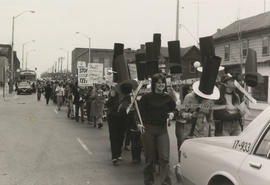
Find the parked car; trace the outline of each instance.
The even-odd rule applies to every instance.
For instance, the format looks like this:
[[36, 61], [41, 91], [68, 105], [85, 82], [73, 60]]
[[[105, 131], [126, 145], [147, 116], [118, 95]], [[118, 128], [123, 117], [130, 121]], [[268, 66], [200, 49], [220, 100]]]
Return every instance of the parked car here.
[[18, 85], [17, 92], [18, 96], [20, 94], [32, 94], [33, 91], [31, 85], [27, 82], [20, 82]]
[[268, 107], [252, 121], [244, 131], [238, 136], [199, 138], [186, 140], [181, 147], [181, 161], [179, 165], [179, 174], [185, 185], [265, 185], [270, 185], [270, 107]]

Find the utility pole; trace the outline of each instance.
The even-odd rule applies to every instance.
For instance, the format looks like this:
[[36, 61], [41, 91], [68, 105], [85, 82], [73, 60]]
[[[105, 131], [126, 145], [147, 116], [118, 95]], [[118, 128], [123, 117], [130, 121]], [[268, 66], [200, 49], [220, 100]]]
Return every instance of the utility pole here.
[[60, 57], [61, 69], [61, 74], [63, 72], [62, 67], [63, 61], [63, 57]]
[[199, 24], [200, 26], [199, 21], [199, 0], [197, 0], [197, 36], [196, 34], [197, 38], [197, 42], [199, 42]]
[[91, 62], [91, 37], [87, 38], [89, 39], [89, 57], [88, 55], [89, 59], [88, 63], [90, 64]]
[[11, 94], [13, 92], [14, 76], [14, 52], [13, 54], [14, 50], [14, 24], [15, 18], [13, 15], [12, 20], [12, 35], [11, 50], [11, 64], [10, 69], [11, 73], [10, 78], [9, 93]]
[[60, 62], [60, 56], [58, 59], [58, 74], [60, 71], [60, 64], [61, 60]]
[[57, 61], [55, 61], [55, 73], [57, 73]]
[[4, 81], [3, 86], [3, 98], [5, 98], [5, 85], [6, 81], [5, 76], [6, 76], [5, 71], [5, 64], [3, 67], [3, 83]]
[[176, 40], [179, 40], [179, 0], [177, 0], [177, 6], [176, 19]]

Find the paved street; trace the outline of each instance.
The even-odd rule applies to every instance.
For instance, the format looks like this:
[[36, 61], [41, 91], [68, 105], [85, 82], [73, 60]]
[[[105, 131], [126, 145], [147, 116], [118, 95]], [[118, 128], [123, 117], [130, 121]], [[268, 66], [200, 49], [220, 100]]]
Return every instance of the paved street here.
[[[143, 168], [143, 164], [137, 165], [132, 164], [130, 152], [124, 151], [123, 157], [123, 161], [119, 167], [114, 167], [111, 162], [110, 147], [107, 124], [100, 130], [92, 127], [85, 123], [77, 122], [66, 117], [66, 108], [57, 113], [53, 104], [46, 106], [44, 100], [37, 103], [35, 95], [15, 95], [4, 101], [0, 101], [0, 107], [1, 113], [0, 120], [0, 184], [3, 185], [117, 185], [136, 185], [143, 184], [143, 177], [142, 172]], [[171, 141], [171, 167], [177, 162], [176, 147], [176, 143], [173, 125], [170, 129]], [[175, 181], [174, 173], [171, 178]]]

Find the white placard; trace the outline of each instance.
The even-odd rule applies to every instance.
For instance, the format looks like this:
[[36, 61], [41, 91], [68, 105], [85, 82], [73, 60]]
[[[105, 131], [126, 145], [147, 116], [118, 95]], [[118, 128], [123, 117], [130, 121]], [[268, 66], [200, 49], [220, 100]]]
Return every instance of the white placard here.
[[104, 68], [104, 74], [105, 80], [109, 82], [113, 82], [113, 78], [112, 67], [106, 67], [108, 68]]
[[88, 81], [90, 84], [97, 83], [101, 83], [99, 82], [103, 80], [103, 64], [101, 63], [89, 63], [88, 66]]
[[86, 67], [86, 62], [84, 61], [78, 61], [77, 64], [77, 68], [84, 67]]
[[78, 68], [78, 86], [81, 87], [85, 87], [90, 85], [88, 81], [88, 75], [87, 71], [88, 71], [86, 67], [82, 67], [82, 66]]
[[130, 71], [130, 75], [131, 79], [138, 79], [137, 75], [137, 71], [136, 64], [128, 64], [129, 70]]

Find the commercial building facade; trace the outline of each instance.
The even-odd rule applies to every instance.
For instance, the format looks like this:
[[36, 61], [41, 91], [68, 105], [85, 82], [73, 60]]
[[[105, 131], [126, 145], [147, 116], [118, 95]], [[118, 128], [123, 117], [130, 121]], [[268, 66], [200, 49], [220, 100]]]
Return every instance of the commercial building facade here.
[[255, 16], [239, 20], [226, 27], [222, 29], [218, 29], [216, 33], [213, 35], [215, 43], [215, 49], [216, 55], [222, 57], [222, 65], [230, 69], [232, 73], [237, 72], [244, 73], [245, 67], [245, 62], [247, 54], [248, 48], [255, 50], [257, 54], [257, 69], [259, 73], [263, 76], [263, 80], [254, 88], [249, 87], [248, 90], [251, 94], [258, 102], [258, 104], [250, 104], [251, 107], [261, 109], [265, 108], [270, 102], [270, 93], [269, 89], [270, 85], [269, 79], [270, 71], [270, 56], [269, 54], [270, 50], [269, 46], [270, 42], [270, 12], [266, 12]]

